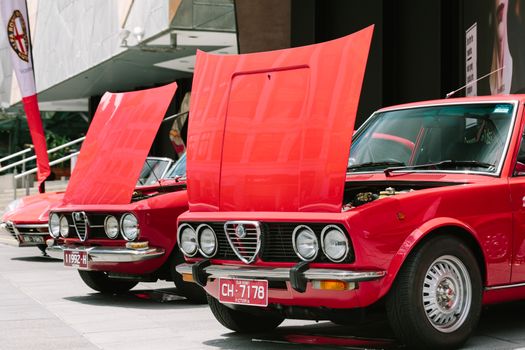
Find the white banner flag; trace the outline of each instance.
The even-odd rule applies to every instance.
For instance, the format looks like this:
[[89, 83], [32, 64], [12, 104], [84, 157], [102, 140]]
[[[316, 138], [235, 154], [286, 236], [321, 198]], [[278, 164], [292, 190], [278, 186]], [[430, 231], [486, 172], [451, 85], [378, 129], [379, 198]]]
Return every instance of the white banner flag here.
[[8, 41], [12, 49], [11, 51], [13, 68], [23, 97], [34, 95], [36, 91], [30, 47], [29, 28], [29, 24], [27, 16], [27, 8], [25, 0], [0, 0], [0, 10], [7, 35]]
[[31, 55], [31, 42], [29, 34], [29, 23], [27, 15], [27, 6], [25, 0], [0, 0], [0, 10], [6, 32], [7, 38], [11, 48], [11, 59], [14, 71], [19, 84], [22, 96], [22, 100], [26, 114], [27, 120], [37, 159], [37, 178], [39, 182], [39, 190], [41, 193], [45, 191], [45, 180], [50, 176], [50, 169], [46, 141], [39, 109]]

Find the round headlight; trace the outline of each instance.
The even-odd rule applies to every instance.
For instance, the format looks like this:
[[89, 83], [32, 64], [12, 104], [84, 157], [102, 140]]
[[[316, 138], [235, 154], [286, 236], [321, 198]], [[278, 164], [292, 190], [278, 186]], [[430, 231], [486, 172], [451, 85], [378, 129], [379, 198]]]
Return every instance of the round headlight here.
[[324, 228], [321, 235], [322, 246], [324, 254], [331, 260], [334, 262], [339, 262], [345, 259], [349, 251], [349, 247], [348, 240], [344, 232], [338, 227], [334, 225], [329, 225]]
[[207, 225], [200, 225], [197, 230], [199, 238], [199, 246], [201, 254], [208, 258], [212, 257], [216, 253], [217, 247], [217, 239], [215, 233], [211, 227]]
[[108, 215], [105, 219], [104, 224], [104, 229], [107, 236], [111, 239], [113, 239], [117, 238], [119, 231], [119, 223], [116, 217], [112, 215]]
[[59, 223], [59, 231], [61, 236], [65, 238], [68, 237], [69, 231], [69, 223], [66, 216], [62, 215], [60, 218]]
[[197, 253], [198, 249], [197, 234], [195, 230], [191, 226], [187, 224], [182, 224], [184, 225], [179, 226], [178, 233], [178, 243], [181, 250], [186, 256], [191, 257]]
[[131, 213], [126, 213], [121, 217], [120, 224], [123, 237], [128, 241], [132, 241], [136, 239], [137, 238], [139, 234], [139, 230], [138, 221], [136, 217]]
[[313, 261], [317, 257], [319, 246], [317, 238], [314, 232], [308, 226], [300, 225], [294, 229], [293, 236], [293, 246], [294, 250], [298, 257], [305, 261]]
[[60, 218], [58, 214], [54, 213], [52, 213], [49, 217], [49, 231], [50, 235], [54, 238], [58, 238], [60, 234]]

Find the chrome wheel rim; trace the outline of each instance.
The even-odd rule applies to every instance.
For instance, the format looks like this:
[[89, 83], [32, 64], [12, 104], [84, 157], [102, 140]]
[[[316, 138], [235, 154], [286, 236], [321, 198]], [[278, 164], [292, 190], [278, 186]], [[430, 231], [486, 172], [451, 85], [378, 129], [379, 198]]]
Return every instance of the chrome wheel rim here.
[[464, 264], [456, 257], [449, 255], [445, 255], [438, 258], [431, 264], [426, 273], [423, 283], [422, 298], [425, 315], [432, 326], [437, 330], [444, 333], [450, 333], [456, 330], [463, 325], [470, 311], [472, 295], [472, 288], [469, 274]]

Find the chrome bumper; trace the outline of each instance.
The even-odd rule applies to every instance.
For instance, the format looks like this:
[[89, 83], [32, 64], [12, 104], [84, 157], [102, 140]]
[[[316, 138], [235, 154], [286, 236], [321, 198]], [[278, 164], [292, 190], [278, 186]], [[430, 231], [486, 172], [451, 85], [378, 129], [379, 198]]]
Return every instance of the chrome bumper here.
[[0, 222], [0, 235], [2, 235], [12, 237], [14, 238], [15, 237], [7, 228], [7, 227], [6, 223], [2, 222]]
[[[292, 268], [249, 267], [228, 265], [210, 265], [201, 270], [208, 275], [208, 278], [256, 278], [279, 281], [287, 281], [291, 280], [291, 276]], [[324, 280], [335, 280], [345, 282], [359, 282], [370, 281], [382, 278], [386, 275], [386, 271], [360, 271], [333, 269], [310, 268], [303, 272], [302, 275], [307, 281]], [[193, 264], [181, 264], [176, 267], [176, 271], [181, 274], [193, 274]]]
[[100, 246], [92, 247], [85, 247], [57, 245], [48, 246], [47, 250], [47, 254], [54, 258], [63, 259], [64, 250], [80, 252], [87, 252], [89, 261], [97, 263], [121, 263], [138, 262], [159, 257], [165, 254], [165, 250], [161, 248], [132, 249], [119, 247], [104, 247]]

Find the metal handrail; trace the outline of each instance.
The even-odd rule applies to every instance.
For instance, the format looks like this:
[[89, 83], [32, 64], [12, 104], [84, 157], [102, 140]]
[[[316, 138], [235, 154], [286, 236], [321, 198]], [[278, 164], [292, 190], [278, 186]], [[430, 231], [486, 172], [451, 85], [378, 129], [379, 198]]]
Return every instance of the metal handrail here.
[[[33, 155], [33, 156], [26, 158], [16, 162], [10, 164], [4, 167], [0, 167], [0, 172], [2, 172], [23, 164], [36, 159], [36, 155]], [[85, 136], [66, 143], [48, 150], [47, 153], [50, 154], [62, 149], [78, 143], [83, 141], [85, 138]], [[54, 165], [52, 161], [49, 165]], [[36, 168], [34, 169], [35, 171], [33, 172], [36, 172]]]
[[34, 146], [32, 145], [27, 148], [18, 152], [15, 153], [2, 158], [0, 158], [0, 163], [5, 161], [16, 157], [24, 154], [33, 150]]
[[[50, 162], [49, 165], [52, 166], [63, 162], [77, 156], [80, 152], [76, 152], [74, 153], [73, 153], [58, 159]], [[38, 168], [34, 168], [27, 171], [26, 171], [14, 176], [14, 179], [18, 179], [26, 176], [33, 173], [36, 173]]]

